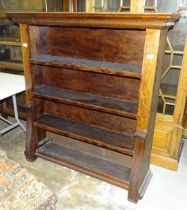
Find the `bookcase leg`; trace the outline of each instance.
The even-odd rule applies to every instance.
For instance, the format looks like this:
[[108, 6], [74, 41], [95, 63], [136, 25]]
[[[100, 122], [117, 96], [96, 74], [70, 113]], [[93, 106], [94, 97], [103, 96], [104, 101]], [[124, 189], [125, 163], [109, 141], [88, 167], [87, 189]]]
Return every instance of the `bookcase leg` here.
[[144, 159], [145, 145], [146, 147], [145, 142], [146, 134], [141, 132], [135, 134], [135, 155], [133, 159], [133, 166], [134, 166], [131, 170], [129, 186], [128, 199], [128, 200], [132, 202], [137, 203], [140, 198], [140, 192], [144, 187], [144, 182], [146, 178], [145, 179], [148, 170], [149, 172], [149, 166], [147, 167], [145, 167]]
[[140, 198], [138, 190], [138, 188], [136, 189], [129, 189], [128, 195], [128, 199], [130, 202], [137, 203]]
[[34, 129], [33, 115], [33, 111], [32, 106], [28, 106], [27, 109], [27, 129], [26, 136], [25, 153], [26, 159], [29, 161], [33, 161], [36, 159], [35, 152], [36, 154], [37, 138], [37, 134], [36, 129]]
[[[136, 180], [136, 177], [130, 184], [128, 196], [128, 200], [132, 202], [137, 203], [138, 201], [138, 200], [142, 199], [144, 195], [150, 181], [152, 177], [152, 174], [150, 170], [147, 173], [147, 174], [143, 182], [140, 187], [138, 180]], [[133, 182], [135, 183], [132, 183]]]
[[136, 168], [131, 170], [134, 170], [131, 173], [130, 181], [129, 184], [128, 199], [130, 201], [134, 203], [137, 203], [140, 198], [139, 192], [140, 186], [140, 176], [138, 176], [138, 173], [140, 173], [140, 170], [136, 170], [138, 169]]
[[[44, 109], [43, 100], [37, 99], [33, 99], [32, 101], [32, 105], [28, 105], [27, 110], [27, 129], [26, 138], [25, 153], [26, 159], [29, 161], [33, 161], [37, 158], [36, 155], [36, 150], [40, 141], [44, 139], [46, 136], [46, 131], [34, 127], [34, 120], [35, 120], [37, 116], [39, 116], [44, 112], [43, 107]], [[35, 107], [41, 107], [39, 108], [35, 109], [37, 108]]]
[[140, 186], [139, 181], [140, 183], [139, 176], [134, 174], [132, 178], [130, 178], [129, 188], [128, 195], [128, 200], [134, 203], [137, 203], [140, 198], [139, 189], [140, 191]]

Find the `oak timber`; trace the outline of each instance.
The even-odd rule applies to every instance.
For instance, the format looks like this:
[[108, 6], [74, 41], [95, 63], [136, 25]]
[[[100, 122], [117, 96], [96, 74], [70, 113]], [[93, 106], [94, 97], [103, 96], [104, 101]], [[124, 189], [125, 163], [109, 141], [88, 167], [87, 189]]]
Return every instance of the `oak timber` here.
[[[167, 31], [175, 22], [179, 18], [179, 14], [157, 14], [85, 13], [8, 13], [9, 17], [21, 24], [21, 30], [24, 58], [24, 68], [26, 79], [28, 110], [28, 125], [25, 157], [31, 161], [35, 160], [38, 156], [77, 170], [128, 189], [128, 199], [133, 202], [137, 202], [143, 195], [151, 177], [150, 168], [150, 158], [159, 87], [159, 81], [163, 56], [163, 51], [166, 41]], [[59, 138], [49, 134], [57, 134], [74, 140], [66, 147]], [[94, 150], [90, 153], [85, 149], [93, 146], [106, 151], [108, 159]], [[125, 162], [121, 160], [117, 163], [115, 157], [112, 161], [114, 152], [124, 156]], [[78, 142], [84, 143], [84, 152], [77, 146]]]
[[133, 143], [134, 145], [133, 137], [126, 134], [109, 130], [101, 128], [94, 126], [84, 124], [71, 120], [60, 117], [54, 116], [48, 114], [44, 114], [38, 118], [34, 124], [37, 128], [39, 128], [59, 134], [65, 136], [79, 140], [85, 142], [96, 145], [126, 154], [131, 155], [133, 154]]

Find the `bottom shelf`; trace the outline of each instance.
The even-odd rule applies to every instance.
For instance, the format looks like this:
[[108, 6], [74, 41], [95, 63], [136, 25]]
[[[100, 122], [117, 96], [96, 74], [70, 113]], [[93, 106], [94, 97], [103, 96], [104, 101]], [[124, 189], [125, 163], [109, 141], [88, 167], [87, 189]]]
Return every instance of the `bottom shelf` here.
[[110, 183], [119, 186], [128, 190], [131, 169], [121, 164], [116, 163], [106, 159], [86, 153], [68, 148], [62, 145], [54, 143], [49, 141], [38, 148], [36, 155], [43, 158], [54, 162], [62, 165], [76, 170]]

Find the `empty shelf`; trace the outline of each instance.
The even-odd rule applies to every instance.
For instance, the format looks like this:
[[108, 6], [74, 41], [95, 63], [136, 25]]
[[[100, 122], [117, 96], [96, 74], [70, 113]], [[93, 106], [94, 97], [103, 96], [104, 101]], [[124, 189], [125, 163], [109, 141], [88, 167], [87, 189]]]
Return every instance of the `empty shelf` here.
[[41, 116], [34, 122], [35, 127], [43, 129], [51, 132], [69, 137], [75, 139], [105, 148], [125, 154], [133, 156], [134, 140], [133, 136], [130, 136], [126, 134], [119, 132], [113, 131], [99, 127], [94, 126], [85, 124], [72, 120], [61, 117], [57, 117], [52, 115], [46, 114], [45, 114]]
[[55, 56], [47, 55], [37, 55], [31, 58], [31, 63], [34, 64], [45, 65], [49, 66], [60, 67], [68, 69], [73, 69], [78, 70], [95, 72], [109, 74], [117, 75], [135, 78], [140, 78], [141, 73], [141, 68], [140, 66], [130, 65], [120, 63], [116, 63], [103, 61], [98, 61], [85, 59], [81, 59], [66, 57]]
[[115, 163], [106, 159], [95, 156], [87, 153], [82, 153], [84, 152], [74, 150], [52, 142], [48, 142], [38, 148], [36, 155], [38, 156], [46, 159], [60, 164], [71, 168], [87, 174], [103, 180], [113, 184], [115, 184], [126, 189], [128, 189], [130, 173], [131, 169], [123, 165]]
[[53, 100], [64, 103], [71, 104], [86, 108], [105, 112], [131, 118], [136, 119], [137, 109], [137, 104], [134, 102], [106, 97], [92, 94], [88, 93], [85, 93], [77, 91], [65, 89], [61, 89], [47, 86], [42, 86], [34, 90], [34, 94], [35, 96], [50, 100]]

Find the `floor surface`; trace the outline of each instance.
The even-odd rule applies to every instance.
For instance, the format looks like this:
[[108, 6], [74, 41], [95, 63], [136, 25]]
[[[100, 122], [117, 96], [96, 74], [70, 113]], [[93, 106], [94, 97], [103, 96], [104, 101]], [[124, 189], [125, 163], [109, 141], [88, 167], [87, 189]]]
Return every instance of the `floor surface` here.
[[184, 144], [178, 172], [175, 172], [152, 165], [151, 166], [153, 177], [150, 183], [143, 199], [138, 202], [138, 204], [134, 204], [127, 201], [127, 191], [120, 188], [99, 180], [64, 167], [55, 164], [39, 158], [35, 162], [31, 163], [25, 160], [24, 153], [25, 133], [19, 128], [17, 128], [0, 137], [0, 146], [6, 150], [9, 158], [14, 160], [25, 166], [30, 171], [47, 185], [53, 192], [57, 194], [58, 198], [57, 210], [186, 210], [187, 208], [187, 140]]

